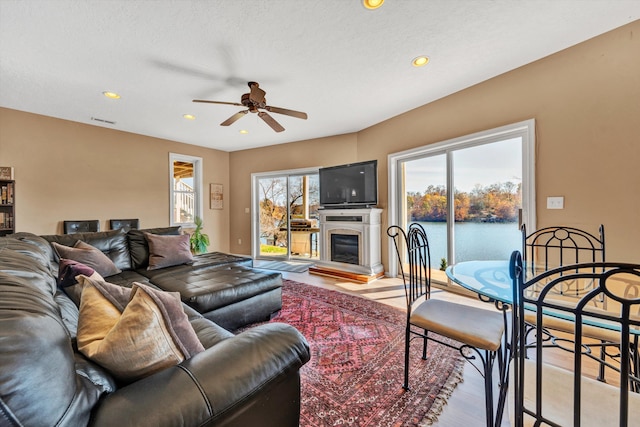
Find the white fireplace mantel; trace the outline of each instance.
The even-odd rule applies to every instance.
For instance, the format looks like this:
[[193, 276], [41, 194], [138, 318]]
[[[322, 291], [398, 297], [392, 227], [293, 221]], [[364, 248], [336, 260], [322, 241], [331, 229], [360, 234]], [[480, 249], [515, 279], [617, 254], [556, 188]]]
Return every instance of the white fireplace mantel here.
[[[320, 249], [320, 259], [318, 265], [359, 274], [376, 275], [382, 272], [384, 268], [381, 262], [380, 240], [381, 236], [381, 217], [382, 209], [374, 208], [361, 208], [357, 209], [319, 209]], [[354, 235], [358, 236], [358, 264], [332, 261], [331, 246], [331, 234]]]

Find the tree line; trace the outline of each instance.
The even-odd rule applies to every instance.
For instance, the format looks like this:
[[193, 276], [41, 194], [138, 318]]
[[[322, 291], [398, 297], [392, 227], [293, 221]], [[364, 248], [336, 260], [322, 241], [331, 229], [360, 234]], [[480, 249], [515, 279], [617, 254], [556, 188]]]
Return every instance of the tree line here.
[[[518, 212], [521, 206], [521, 184], [507, 182], [484, 186], [476, 185], [471, 192], [454, 191], [454, 207], [455, 221], [462, 222], [466, 221], [485, 222], [514, 222], [518, 220]], [[431, 185], [423, 192], [407, 192], [407, 207], [410, 221], [443, 222], [447, 220], [447, 196], [446, 187], [442, 185]]]

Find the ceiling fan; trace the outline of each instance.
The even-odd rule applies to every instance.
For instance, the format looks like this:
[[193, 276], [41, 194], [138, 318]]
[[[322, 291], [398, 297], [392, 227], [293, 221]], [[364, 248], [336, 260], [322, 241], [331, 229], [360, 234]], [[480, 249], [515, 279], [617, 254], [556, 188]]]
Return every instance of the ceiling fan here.
[[194, 100], [192, 102], [230, 105], [247, 107], [249, 109], [240, 111], [229, 118], [220, 124], [222, 126], [228, 126], [250, 112], [255, 113], [276, 132], [281, 132], [285, 130], [268, 112], [286, 115], [307, 120], [307, 113], [267, 105], [265, 97], [266, 92], [259, 88], [258, 82], [247, 82], [251, 92], [242, 95], [240, 103], [204, 100]]

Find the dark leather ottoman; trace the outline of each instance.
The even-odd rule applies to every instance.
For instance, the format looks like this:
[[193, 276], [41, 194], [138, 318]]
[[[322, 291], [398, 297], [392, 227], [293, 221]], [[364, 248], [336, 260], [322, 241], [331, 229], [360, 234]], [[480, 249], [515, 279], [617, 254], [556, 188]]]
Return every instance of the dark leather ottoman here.
[[247, 324], [268, 320], [282, 308], [282, 277], [280, 273], [256, 270], [243, 265], [231, 264], [219, 266], [202, 266], [198, 268], [177, 268], [139, 271], [161, 289], [180, 293], [183, 301], [209, 319], [228, 330], [232, 331]]

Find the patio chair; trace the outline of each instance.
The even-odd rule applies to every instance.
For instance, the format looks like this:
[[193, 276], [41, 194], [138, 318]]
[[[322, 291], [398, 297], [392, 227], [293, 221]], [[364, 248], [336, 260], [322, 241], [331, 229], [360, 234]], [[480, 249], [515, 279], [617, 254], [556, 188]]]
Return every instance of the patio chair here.
[[70, 234], [90, 232], [96, 232], [100, 230], [99, 220], [64, 220], [63, 223], [64, 234]]
[[[513, 282], [513, 323], [516, 340], [511, 368], [511, 382], [509, 386], [511, 427], [542, 425], [570, 427], [591, 426], [637, 426], [640, 419], [640, 396], [637, 392], [640, 380], [631, 367], [639, 362], [634, 358], [633, 337], [640, 335], [640, 300], [637, 292], [640, 286], [640, 265], [617, 263], [582, 263], [551, 269], [527, 280], [521, 254], [517, 251], [511, 255], [510, 271]], [[585, 353], [584, 328], [603, 328], [618, 335], [617, 339], [621, 361], [617, 377], [609, 384], [587, 377], [589, 359]], [[570, 351], [570, 359], [565, 366], [558, 366], [560, 360], [545, 349], [543, 315], [571, 320], [574, 337], [573, 344], [565, 349]], [[590, 282], [590, 291], [568, 299], [559, 291], [570, 284], [584, 281]], [[536, 329], [534, 343], [528, 342], [524, 331], [530, 324], [525, 313], [534, 313], [537, 320], [534, 324]], [[596, 308], [594, 302], [606, 298], [609, 303], [606, 310]], [[535, 353], [532, 358], [525, 357], [532, 347]]]
[[[605, 262], [605, 244], [604, 225], [600, 225], [598, 235], [591, 234], [587, 231], [572, 227], [554, 226], [539, 229], [527, 235], [526, 224], [521, 226], [522, 236], [522, 251], [525, 268], [525, 278], [534, 276], [557, 267], [584, 262]], [[616, 335], [600, 328], [587, 328], [583, 329], [583, 336], [597, 340], [597, 343], [585, 343], [590, 350], [590, 356], [599, 361], [600, 365], [598, 379], [605, 382], [605, 370], [607, 366], [616, 369], [615, 365], [607, 364], [607, 356], [613, 361], [618, 359]], [[555, 331], [567, 334], [572, 334], [573, 324], [560, 319], [544, 317], [545, 334], [547, 338], [547, 345], [564, 347], [563, 343], [572, 341], [564, 337], [559, 337]], [[563, 284], [565, 288], [558, 288], [553, 291], [567, 296], [571, 295], [578, 297], [591, 289], [592, 284], [584, 281], [567, 282]], [[525, 313], [526, 320], [530, 323], [529, 333], [533, 331], [535, 316], [530, 313]], [[602, 305], [605, 301], [594, 301], [591, 303]], [[599, 356], [594, 355], [592, 351], [598, 351]], [[613, 349], [613, 354], [607, 351]]]
[[406, 232], [400, 226], [390, 226], [387, 230], [387, 234], [393, 241], [405, 290], [407, 308], [403, 389], [409, 391], [409, 367], [410, 341], [415, 338], [422, 339], [422, 359], [426, 360], [428, 355], [427, 344], [429, 340], [458, 350], [466, 360], [470, 362], [484, 378], [486, 421], [487, 426], [499, 425], [502, 414], [502, 404], [506, 391], [506, 384], [500, 384], [501, 395], [496, 416], [494, 416], [492, 371], [497, 356], [500, 373], [500, 379], [505, 378], [503, 374], [506, 364], [500, 351], [503, 343], [505, 323], [502, 315], [498, 312], [431, 298], [431, 269], [429, 245], [426, 233], [421, 225], [414, 223], [409, 226]]

